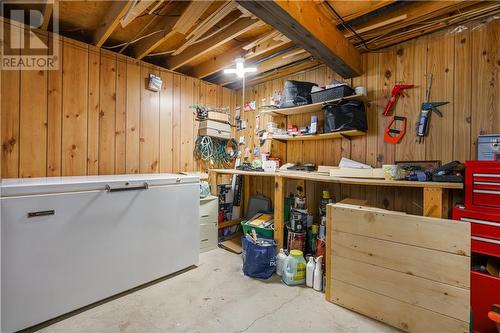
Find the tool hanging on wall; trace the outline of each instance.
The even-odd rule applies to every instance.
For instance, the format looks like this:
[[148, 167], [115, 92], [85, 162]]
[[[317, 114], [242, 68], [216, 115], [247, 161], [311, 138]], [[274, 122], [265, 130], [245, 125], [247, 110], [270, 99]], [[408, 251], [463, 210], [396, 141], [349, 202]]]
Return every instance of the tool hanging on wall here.
[[391, 93], [391, 96], [386, 105], [384, 109], [383, 116], [388, 116], [395, 104], [400, 95], [401, 96], [404, 97], [409, 95], [404, 92], [404, 89], [412, 88], [415, 86], [411, 84], [406, 84], [398, 83], [393, 86]]
[[[385, 127], [384, 141], [392, 144], [396, 144], [400, 142], [404, 135], [405, 135], [406, 131], [407, 118], [402, 116], [393, 116], [389, 122], [386, 128]], [[395, 121], [401, 121], [402, 123], [401, 127], [399, 129], [395, 128], [392, 128], [393, 125]]]
[[431, 113], [434, 112], [440, 117], [442, 118], [443, 116], [442, 112], [436, 107], [448, 104], [450, 102], [430, 102], [430, 93], [432, 85], [432, 74], [429, 72], [428, 76], [426, 92], [426, 102], [422, 103], [421, 110], [418, 121], [417, 130], [417, 137], [419, 138], [418, 142], [421, 143], [423, 142], [424, 138], [428, 133], [430, 120], [431, 118]]

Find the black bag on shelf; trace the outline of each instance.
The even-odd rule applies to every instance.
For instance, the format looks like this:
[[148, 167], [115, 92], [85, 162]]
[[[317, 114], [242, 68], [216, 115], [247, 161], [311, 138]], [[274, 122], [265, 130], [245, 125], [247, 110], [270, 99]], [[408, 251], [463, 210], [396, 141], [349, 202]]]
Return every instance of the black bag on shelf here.
[[287, 80], [285, 83], [283, 93], [281, 99], [280, 108], [284, 108], [298, 106], [302, 105], [311, 104], [311, 91], [313, 86], [318, 86], [315, 83], [299, 81]]
[[351, 100], [344, 100], [336, 103], [328, 104], [323, 107], [325, 119], [324, 132], [326, 133], [349, 130], [354, 130], [367, 131], [368, 127], [364, 103], [359, 101]]

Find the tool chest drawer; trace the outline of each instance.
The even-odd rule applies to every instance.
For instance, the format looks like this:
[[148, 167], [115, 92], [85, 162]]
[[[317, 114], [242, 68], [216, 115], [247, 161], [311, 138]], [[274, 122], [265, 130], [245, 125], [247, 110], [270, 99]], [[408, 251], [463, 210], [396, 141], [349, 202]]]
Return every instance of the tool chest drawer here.
[[471, 306], [472, 314], [473, 332], [478, 333], [495, 333], [497, 332], [495, 323], [488, 318], [488, 313], [491, 309], [492, 305], [500, 303], [500, 278], [478, 272], [471, 271]]
[[494, 239], [475, 236], [471, 236], [471, 252], [478, 253], [498, 257], [500, 257], [500, 240], [496, 240]]
[[466, 169], [465, 204], [468, 209], [481, 209], [481, 211], [500, 214], [500, 161], [466, 161]]
[[496, 215], [497, 214], [480, 213], [467, 209], [463, 207], [455, 207], [453, 210], [453, 219], [471, 223], [471, 235], [473, 236], [487, 238], [496, 240], [500, 240], [500, 214]]

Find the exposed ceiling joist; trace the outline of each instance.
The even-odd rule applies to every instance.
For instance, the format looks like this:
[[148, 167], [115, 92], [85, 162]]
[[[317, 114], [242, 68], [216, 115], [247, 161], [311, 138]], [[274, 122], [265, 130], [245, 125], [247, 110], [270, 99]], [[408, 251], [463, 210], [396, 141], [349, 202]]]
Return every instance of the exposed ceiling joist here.
[[145, 11], [148, 7], [152, 5], [157, 0], [140, 0], [139, 2], [135, 1], [134, 2], [135, 5], [129, 10], [131, 11], [127, 11], [126, 15], [120, 19], [120, 23], [123, 28], [124, 28], [134, 20]]
[[[395, 2], [397, 0], [383, 0], [361, 1], [345, 1], [327, 0], [328, 4], [333, 7], [336, 11], [340, 13], [345, 21], [349, 21], [357, 18], [372, 12], [389, 5]], [[338, 24], [340, 20], [335, 16], [335, 20]]]
[[220, 21], [234, 10], [236, 9], [236, 5], [232, 0], [223, 4], [219, 9], [214, 12], [201, 23], [194, 28], [186, 37], [187, 40], [193, 38], [198, 39], [207, 32], [213, 27]]
[[345, 78], [357, 76], [362, 74], [362, 68], [361, 55], [335, 26], [331, 24], [331, 19], [321, 3], [313, 2], [291, 1], [269, 1], [247, 0], [237, 0], [237, 2], [255, 15], [281, 32], [301, 47], [323, 62]]
[[163, 32], [153, 37], [143, 39], [135, 45], [133, 52], [134, 56], [138, 59], [142, 59], [153, 51], [167, 40], [177, 35], [180, 37], [185, 36], [208, 8], [211, 5], [212, 1], [192, 1], [187, 7], [179, 18], [170, 17], [166, 17], [165, 20], [159, 23], [153, 31], [163, 30]]
[[259, 44], [250, 43], [255, 46], [248, 50], [244, 48], [249, 44], [245, 43], [242, 43], [228, 52], [225, 52], [217, 56], [213, 57], [194, 67], [189, 73], [189, 75], [199, 78], [203, 78], [220, 71], [228, 67], [232, 66], [236, 58], [243, 57], [248, 60], [253, 59], [259, 56], [262, 56], [273, 53], [292, 46], [293, 42], [289, 41], [275, 40], [266, 40]]
[[128, 0], [126, 1], [117, 1], [113, 3], [103, 19], [101, 24], [94, 34], [93, 37], [94, 44], [98, 47], [101, 47], [116, 28], [119, 23], [121, 19], [127, 12], [134, 1]]
[[198, 57], [212, 50], [246, 32], [262, 25], [261, 21], [249, 18], [241, 18], [226, 29], [211, 38], [190, 46], [180, 54], [175, 56], [169, 57], [166, 62], [166, 66], [168, 69], [175, 70], [187, 64]]
[[40, 29], [45, 30], [47, 30], [50, 20], [52, 16], [54, 3], [52, 2], [47, 1], [44, 6], [43, 13], [43, 22], [41, 27], [40, 28]]

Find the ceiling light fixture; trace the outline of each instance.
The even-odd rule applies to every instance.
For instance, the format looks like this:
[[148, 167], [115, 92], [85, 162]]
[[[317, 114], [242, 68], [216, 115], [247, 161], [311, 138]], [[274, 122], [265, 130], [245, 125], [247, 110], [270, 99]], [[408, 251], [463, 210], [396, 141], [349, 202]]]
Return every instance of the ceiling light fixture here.
[[[237, 58], [236, 60], [235, 58], [236, 67], [234, 68], [230, 68], [224, 69], [224, 74], [236, 74], [238, 78], [242, 78], [242, 106], [240, 106], [240, 111], [243, 106], [244, 109], [245, 101], [245, 74], [248, 73], [253, 73], [257, 72], [257, 68], [255, 67], [249, 67], [245, 68], [244, 63], [245, 62], [244, 58]], [[240, 117], [240, 112], [238, 112], [236, 116], [238, 120]]]

